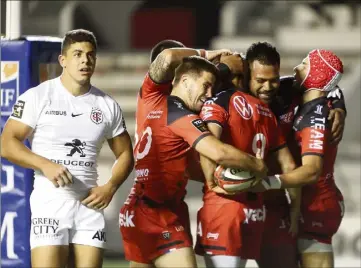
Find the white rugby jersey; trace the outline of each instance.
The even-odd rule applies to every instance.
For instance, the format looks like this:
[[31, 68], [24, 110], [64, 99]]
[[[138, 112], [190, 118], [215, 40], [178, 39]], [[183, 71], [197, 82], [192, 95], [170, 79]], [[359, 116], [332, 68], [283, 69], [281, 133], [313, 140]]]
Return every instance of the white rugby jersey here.
[[13, 113], [10, 118], [21, 122], [33, 128], [33, 132], [29, 139], [33, 152], [68, 168], [74, 179], [74, 185], [56, 188], [41, 172], [35, 170], [34, 190], [39, 190], [44, 193], [52, 194], [56, 192], [60, 194], [78, 196], [85, 193], [92, 187], [97, 186], [97, 158], [104, 141], [114, 137], [126, 131], [125, 121], [118, 103], [109, 96], [95, 87], [91, 87], [88, 93], [76, 97], [66, 90], [59, 77], [47, 81], [27, 91], [19, 97], [13, 109]]

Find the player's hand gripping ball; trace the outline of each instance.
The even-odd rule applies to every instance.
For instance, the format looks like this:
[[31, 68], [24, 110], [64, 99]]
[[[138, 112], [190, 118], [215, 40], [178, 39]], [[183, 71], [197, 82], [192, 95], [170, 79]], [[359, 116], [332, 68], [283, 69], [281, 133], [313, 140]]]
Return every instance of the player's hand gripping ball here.
[[217, 184], [222, 188], [228, 192], [241, 192], [246, 190], [254, 186], [257, 181], [255, 176], [251, 173], [242, 169], [236, 168], [225, 168], [219, 164], [214, 172], [214, 176]]

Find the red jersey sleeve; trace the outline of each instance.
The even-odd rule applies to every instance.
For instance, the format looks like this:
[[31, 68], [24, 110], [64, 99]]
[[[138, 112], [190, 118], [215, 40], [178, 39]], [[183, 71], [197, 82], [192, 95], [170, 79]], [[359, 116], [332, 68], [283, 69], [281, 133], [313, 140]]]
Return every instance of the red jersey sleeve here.
[[203, 106], [200, 114], [200, 118], [206, 123], [216, 123], [221, 126], [224, 127], [228, 119], [228, 112], [221, 106], [216, 103], [212, 100], [208, 100]]
[[158, 84], [152, 80], [148, 72], [145, 77], [142, 86], [140, 90], [140, 96], [142, 99], [151, 98], [156, 96], [165, 94], [169, 94], [171, 90], [171, 82], [169, 82], [162, 84]]
[[274, 136], [273, 143], [270, 149], [270, 151], [272, 151], [274, 152], [286, 146], [287, 145], [286, 140], [283, 134], [282, 128], [281, 127], [277, 122], [276, 118], [275, 117], [275, 121]]
[[198, 142], [203, 138], [211, 134], [208, 130], [205, 124], [198, 115], [194, 115], [190, 114], [181, 117], [176, 120], [169, 125], [169, 127], [173, 133], [183, 138], [190, 146], [195, 147]]
[[206, 101], [202, 108], [200, 115], [201, 118], [204, 122], [209, 123], [216, 123], [223, 127], [227, 124], [229, 117], [229, 104], [230, 100], [235, 92], [237, 92], [236, 90], [232, 89], [228, 90], [226, 90], [219, 93], [213, 98]]
[[310, 126], [302, 129], [299, 134], [301, 138], [301, 154], [302, 156], [311, 154], [316, 155], [323, 156], [325, 152], [326, 146], [327, 136], [327, 132], [325, 128], [325, 123], [321, 122], [315, 122]]

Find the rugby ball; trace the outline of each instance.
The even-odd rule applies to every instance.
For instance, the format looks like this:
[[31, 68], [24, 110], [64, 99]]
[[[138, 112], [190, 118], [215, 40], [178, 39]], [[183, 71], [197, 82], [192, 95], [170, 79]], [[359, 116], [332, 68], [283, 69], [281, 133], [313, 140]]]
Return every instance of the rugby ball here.
[[216, 182], [220, 187], [229, 192], [239, 192], [244, 191], [252, 187], [256, 181], [256, 177], [250, 172], [239, 168], [225, 168], [219, 164], [214, 173], [214, 175]]

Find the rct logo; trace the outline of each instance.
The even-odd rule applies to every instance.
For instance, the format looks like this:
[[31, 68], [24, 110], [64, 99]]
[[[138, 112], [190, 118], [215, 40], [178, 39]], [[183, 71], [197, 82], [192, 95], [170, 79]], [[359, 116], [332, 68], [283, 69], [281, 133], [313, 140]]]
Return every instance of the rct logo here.
[[119, 226], [128, 227], [135, 227], [135, 224], [133, 222], [134, 212], [132, 212], [129, 216], [129, 211], [126, 211], [125, 214], [120, 213], [119, 216]]

